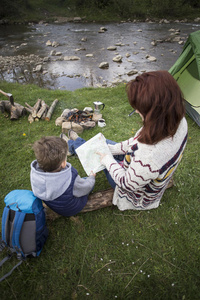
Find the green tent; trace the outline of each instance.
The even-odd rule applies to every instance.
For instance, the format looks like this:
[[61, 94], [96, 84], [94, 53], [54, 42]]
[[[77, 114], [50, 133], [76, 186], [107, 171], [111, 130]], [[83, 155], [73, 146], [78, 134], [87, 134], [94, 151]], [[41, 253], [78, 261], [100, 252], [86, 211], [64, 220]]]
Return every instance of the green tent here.
[[175, 63], [170, 69], [169, 72], [175, 79], [182, 90], [185, 101], [187, 114], [200, 126], [200, 30], [190, 34], [184, 46], [183, 50], [181, 54]]

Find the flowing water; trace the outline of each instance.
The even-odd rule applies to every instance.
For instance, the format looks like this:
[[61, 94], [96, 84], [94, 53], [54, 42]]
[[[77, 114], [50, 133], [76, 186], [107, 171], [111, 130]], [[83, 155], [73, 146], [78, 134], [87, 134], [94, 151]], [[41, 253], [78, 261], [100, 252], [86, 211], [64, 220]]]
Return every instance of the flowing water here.
[[[174, 64], [181, 52], [184, 44], [189, 34], [200, 29], [200, 24], [180, 23], [169, 23], [171, 24], [145, 23], [109, 23], [105, 24], [93, 23], [80, 23], [48, 24], [12, 25], [0, 26], [0, 56], [2, 56], [0, 63], [0, 78], [11, 82], [30, 83], [35, 83], [42, 87], [53, 89], [61, 89], [74, 90], [78, 88], [93, 86], [112, 86], [120, 82], [125, 82], [131, 80], [135, 75], [129, 76], [128, 73], [133, 70], [138, 70], [137, 74], [142, 72], [163, 69], [168, 70]], [[109, 62], [109, 67], [105, 69], [98, 68], [101, 62]], [[64, 60], [64, 56], [75, 56], [80, 59], [68, 61]], [[122, 62], [114, 62], [112, 59], [118, 55], [122, 55]], [[46, 41], [57, 42], [57, 47], [47, 46]], [[179, 40], [175, 42], [168, 41], [174, 33]], [[42, 70], [37, 72], [34, 70], [37, 64], [42, 64]], [[148, 61], [147, 55], [155, 57], [157, 61]], [[116, 50], [111, 51], [106, 49], [110, 46], [115, 46]], [[99, 33], [100, 27], [105, 27], [106, 31]], [[51, 55], [53, 50], [57, 55]], [[156, 45], [151, 44], [156, 40]]]

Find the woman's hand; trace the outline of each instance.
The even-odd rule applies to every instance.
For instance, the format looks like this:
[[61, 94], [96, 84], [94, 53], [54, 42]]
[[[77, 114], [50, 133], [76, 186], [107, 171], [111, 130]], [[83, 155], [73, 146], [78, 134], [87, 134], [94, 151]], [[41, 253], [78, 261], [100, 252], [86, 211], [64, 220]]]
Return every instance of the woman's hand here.
[[96, 155], [97, 153], [100, 157], [100, 161], [102, 161], [102, 160], [107, 154], [99, 152], [96, 152]]

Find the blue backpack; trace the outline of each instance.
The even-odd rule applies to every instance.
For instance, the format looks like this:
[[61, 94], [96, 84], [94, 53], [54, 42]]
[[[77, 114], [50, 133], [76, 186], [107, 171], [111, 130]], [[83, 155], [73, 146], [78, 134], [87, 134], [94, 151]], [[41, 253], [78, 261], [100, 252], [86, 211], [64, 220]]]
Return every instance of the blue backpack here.
[[17, 267], [28, 257], [36, 257], [40, 254], [48, 235], [48, 230], [46, 225], [46, 221], [44, 209], [41, 200], [34, 196], [33, 192], [28, 190], [14, 190], [7, 194], [4, 200], [6, 206], [4, 208], [2, 218], [2, 238], [0, 246], [1, 246], [1, 252], [5, 247], [10, 250], [10, 254], [6, 257], [0, 262], [0, 267], [7, 260], [15, 253], [17, 254], [17, 257], [20, 261], [13, 269], [1, 278], [0, 281], [4, 280], [8, 276], [12, 273], [13, 270]]

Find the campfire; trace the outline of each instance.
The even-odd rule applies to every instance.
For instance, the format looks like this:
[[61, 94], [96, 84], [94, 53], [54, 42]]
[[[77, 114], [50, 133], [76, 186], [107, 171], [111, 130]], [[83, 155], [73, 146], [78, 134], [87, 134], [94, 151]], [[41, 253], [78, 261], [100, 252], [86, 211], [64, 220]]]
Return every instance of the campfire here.
[[74, 111], [69, 112], [69, 116], [67, 117], [67, 121], [78, 123], [78, 124], [87, 122], [92, 120], [93, 115], [94, 114], [87, 111], [77, 110], [79, 111], [72, 112]]
[[96, 114], [91, 107], [87, 107], [83, 109], [85, 110], [79, 110], [75, 108], [70, 110], [71, 109], [66, 109], [62, 112], [61, 116], [57, 118], [55, 122], [56, 126], [62, 126], [62, 131], [63, 133], [67, 133], [69, 129], [73, 129], [74, 131], [78, 133], [82, 133], [84, 129], [87, 129], [95, 127], [99, 119], [102, 118], [102, 114]]

